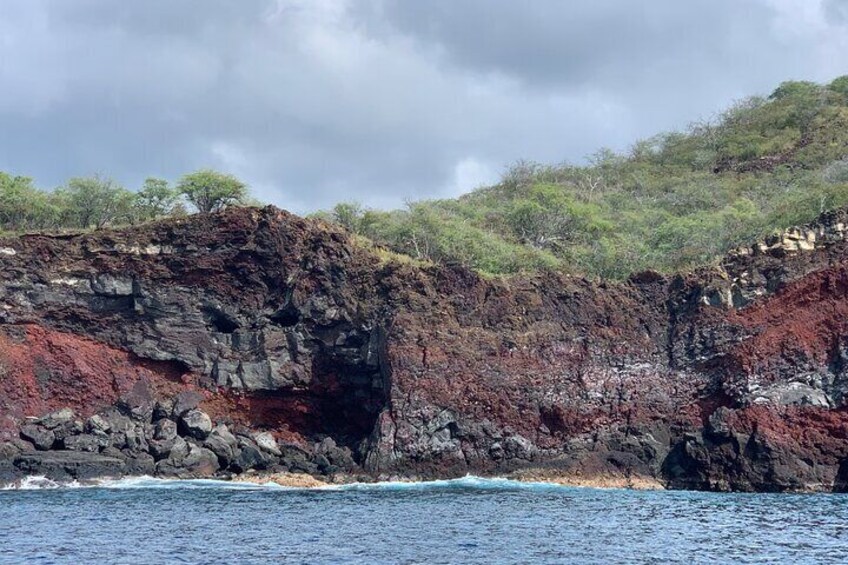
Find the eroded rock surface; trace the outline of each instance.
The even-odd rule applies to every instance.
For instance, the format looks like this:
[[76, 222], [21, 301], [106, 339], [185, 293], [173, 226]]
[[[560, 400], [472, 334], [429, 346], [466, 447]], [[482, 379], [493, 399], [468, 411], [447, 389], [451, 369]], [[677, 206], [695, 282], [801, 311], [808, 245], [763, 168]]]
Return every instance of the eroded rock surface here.
[[120, 231], [56, 237], [33, 235], [0, 241], [0, 294], [0, 474], [155, 474], [180, 477], [224, 475], [255, 469], [316, 474], [359, 473], [368, 476], [453, 476], [469, 473], [503, 473], [531, 468], [573, 477], [650, 477], [679, 488], [754, 490], [844, 490], [848, 484], [846, 392], [848, 388], [848, 275], [845, 210], [826, 214], [817, 222], [730, 254], [720, 267], [677, 276], [642, 273], [619, 285], [553, 274], [489, 281], [459, 267], [421, 267], [383, 262], [336, 229], [268, 207], [172, 220]]

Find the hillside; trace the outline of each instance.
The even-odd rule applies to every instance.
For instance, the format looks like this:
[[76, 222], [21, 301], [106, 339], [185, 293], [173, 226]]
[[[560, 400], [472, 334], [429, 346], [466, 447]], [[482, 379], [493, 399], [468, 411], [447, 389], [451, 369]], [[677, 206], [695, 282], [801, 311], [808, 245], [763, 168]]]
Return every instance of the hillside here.
[[486, 273], [501, 274], [545, 268], [616, 279], [648, 268], [668, 273], [710, 263], [734, 247], [790, 225], [810, 222], [823, 211], [848, 204], [848, 75], [823, 85], [807, 82], [784, 82], [767, 97], [752, 97], [737, 103], [715, 118], [694, 123], [684, 132], [665, 133], [636, 143], [627, 155], [600, 150], [584, 166], [519, 163], [511, 168], [497, 185], [482, 188], [456, 199], [418, 201], [401, 210], [386, 212], [365, 209], [355, 204], [341, 204], [324, 216], [386, 248], [424, 261], [457, 262]]

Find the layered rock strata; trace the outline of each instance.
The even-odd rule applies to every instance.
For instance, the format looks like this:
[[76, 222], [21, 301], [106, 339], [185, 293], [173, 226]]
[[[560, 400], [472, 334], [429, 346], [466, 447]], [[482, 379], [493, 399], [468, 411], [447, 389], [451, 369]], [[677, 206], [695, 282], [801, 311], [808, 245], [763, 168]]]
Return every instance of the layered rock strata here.
[[449, 477], [468, 473], [497, 474], [533, 470], [533, 476], [652, 479], [673, 488], [732, 490], [843, 490], [848, 488], [848, 415], [845, 410], [848, 358], [848, 275], [845, 210], [826, 214], [816, 224], [791, 230], [728, 256], [720, 266], [683, 275], [637, 274], [624, 284], [596, 282], [554, 273], [492, 280], [455, 266], [422, 267], [383, 260], [335, 228], [269, 207], [171, 220], [124, 230], [60, 236], [30, 235], [0, 241], [0, 443], [0, 475], [8, 479], [30, 474], [85, 478], [92, 475], [153, 474], [178, 477], [228, 475], [252, 469], [317, 474], [349, 473], [365, 476]]

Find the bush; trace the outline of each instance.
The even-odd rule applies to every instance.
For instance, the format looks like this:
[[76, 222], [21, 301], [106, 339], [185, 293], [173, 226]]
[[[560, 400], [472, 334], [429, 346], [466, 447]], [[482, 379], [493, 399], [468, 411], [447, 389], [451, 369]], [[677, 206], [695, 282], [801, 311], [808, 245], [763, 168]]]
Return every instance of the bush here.
[[181, 178], [177, 186], [178, 192], [186, 197], [189, 202], [201, 213], [217, 212], [231, 205], [241, 203], [247, 196], [247, 186], [232, 175], [222, 173], [207, 169], [203, 169], [186, 175]]

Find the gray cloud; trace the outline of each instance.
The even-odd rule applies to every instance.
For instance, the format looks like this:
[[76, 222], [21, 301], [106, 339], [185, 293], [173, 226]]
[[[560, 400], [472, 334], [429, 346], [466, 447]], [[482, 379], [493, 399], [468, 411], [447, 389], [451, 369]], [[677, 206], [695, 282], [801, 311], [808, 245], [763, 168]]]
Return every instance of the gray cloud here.
[[574, 1], [538, 0], [524, 5], [506, 0], [403, 2], [396, 0], [250, 0], [237, 3], [223, 0], [121, 2], [117, 0], [3, 0], [0, 13], [0, 169], [34, 176], [41, 186], [54, 186], [73, 175], [101, 172], [133, 187], [149, 174], [173, 178], [202, 165], [225, 169], [248, 180], [258, 197], [303, 212], [353, 198], [375, 206], [397, 206], [406, 198], [450, 196], [496, 178], [505, 165], [519, 158], [578, 161], [602, 145], [623, 149], [638, 138], [708, 115], [747, 94], [766, 93], [786, 78], [826, 80], [848, 72], [848, 42], [843, 29], [845, 0], [730, 0]]
[[848, 24], [848, 0], [825, 0], [824, 5], [825, 14], [830, 21], [837, 24]]

